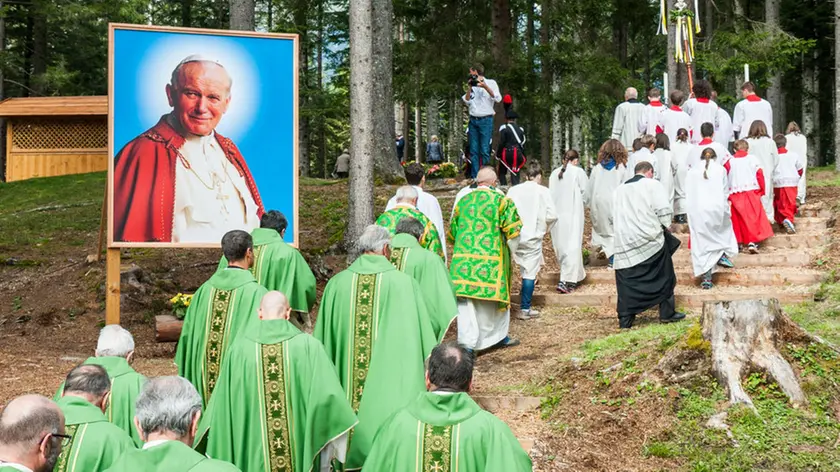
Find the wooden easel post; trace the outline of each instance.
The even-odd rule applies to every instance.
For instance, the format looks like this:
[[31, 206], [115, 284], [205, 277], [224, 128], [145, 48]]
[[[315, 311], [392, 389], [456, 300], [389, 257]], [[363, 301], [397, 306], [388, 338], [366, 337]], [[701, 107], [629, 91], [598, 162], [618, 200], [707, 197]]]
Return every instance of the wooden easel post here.
[[121, 263], [121, 248], [107, 248], [106, 265], [106, 313], [105, 320], [107, 325], [120, 323], [120, 301]]

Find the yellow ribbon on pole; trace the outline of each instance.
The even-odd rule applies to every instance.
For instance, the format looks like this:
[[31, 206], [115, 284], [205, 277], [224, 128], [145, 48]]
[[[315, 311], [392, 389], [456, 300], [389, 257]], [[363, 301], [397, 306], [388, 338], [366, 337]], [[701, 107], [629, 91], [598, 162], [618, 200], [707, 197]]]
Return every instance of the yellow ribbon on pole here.
[[656, 34], [666, 35], [668, 34], [667, 27], [667, 19], [666, 0], [660, 0], [660, 19], [659, 28]]

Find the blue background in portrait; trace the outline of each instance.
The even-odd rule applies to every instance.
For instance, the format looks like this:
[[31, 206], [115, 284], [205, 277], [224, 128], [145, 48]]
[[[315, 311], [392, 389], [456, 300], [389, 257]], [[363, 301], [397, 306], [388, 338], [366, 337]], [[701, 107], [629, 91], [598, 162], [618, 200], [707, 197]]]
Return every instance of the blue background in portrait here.
[[[114, 63], [112, 92], [114, 97], [114, 153], [118, 153], [128, 142], [155, 125], [161, 116], [171, 110], [165, 100], [165, 87], [172, 71], [182, 59], [201, 50], [211, 51], [203, 55], [220, 60], [234, 80], [230, 109], [222, 118], [217, 129], [219, 133], [231, 139], [240, 150], [255, 180], [266, 211], [273, 209], [279, 210], [287, 217], [289, 224], [285, 240], [292, 243], [295, 232], [295, 193], [297, 170], [295, 163], [294, 110], [295, 49], [293, 39], [264, 38], [118, 29], [114, 29]], [[243, 74], [231, 66], [231, 62], [242, 65], [239, 69], [247, 71]], [[154, 104], [149, 104], [148, 93], [154, 94]], [[234, 104], [238, 100], [239, 109], [234, 113]], [[214, 50], [225, 51], [217, 56], [213, 54]], [[165, 53], [168, 60], [159, 59]], [[249, 106], [241, 106], [243, 101]]]

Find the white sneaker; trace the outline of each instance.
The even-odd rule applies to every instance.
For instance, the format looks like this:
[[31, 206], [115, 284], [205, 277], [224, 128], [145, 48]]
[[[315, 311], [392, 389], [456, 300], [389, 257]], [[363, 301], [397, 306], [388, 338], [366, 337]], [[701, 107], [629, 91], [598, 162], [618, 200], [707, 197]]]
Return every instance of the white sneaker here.
[[540, 313], [535, 310], [531, 309], [529, 310], [521, 310], [517, 316], [518, 319], [521, 320], [526, 321], [540, 316]]

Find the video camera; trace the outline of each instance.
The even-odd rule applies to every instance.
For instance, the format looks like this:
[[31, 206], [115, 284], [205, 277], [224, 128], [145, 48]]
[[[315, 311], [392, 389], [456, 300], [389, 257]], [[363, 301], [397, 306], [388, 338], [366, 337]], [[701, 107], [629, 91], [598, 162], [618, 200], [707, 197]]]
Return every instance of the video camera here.
[[479, 85], [479, 76], [476, 74], [470, 74], [468, 77], [468, 82], [471, 87], [474, 87]]

